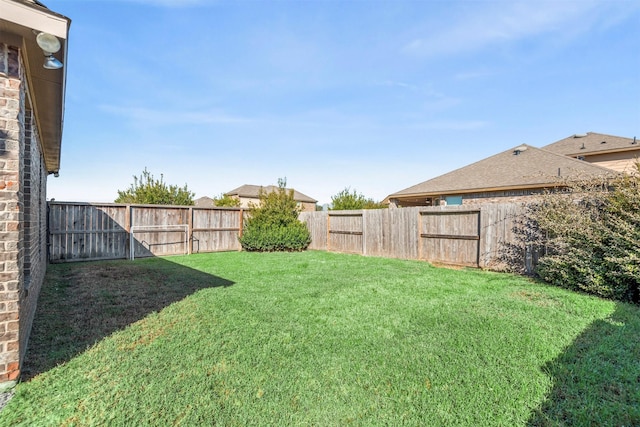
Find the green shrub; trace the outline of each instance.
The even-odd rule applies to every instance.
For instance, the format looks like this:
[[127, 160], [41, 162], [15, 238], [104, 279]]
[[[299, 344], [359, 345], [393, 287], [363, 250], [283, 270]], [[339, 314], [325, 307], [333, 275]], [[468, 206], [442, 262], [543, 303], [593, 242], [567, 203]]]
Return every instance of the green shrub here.
[[286, 182], [279, 179], [277, 190], [269, 193], [261, 192], [259, 205], [253, 206], [244, 225], [242, 234], [239, 238], [242, 248], [247, 251], [301, 251], [307, 248], [311, 241], [310, 234], [305, 223], [298, 220], [300, 208], [293, 197], [293, 190], [287, 191], [285, 188]]
[[310, 242], [310, 235], [305, 223], [298, 222], [285, 225], [263, 224], [256, 224], [246, 227], [240, 239], [241, 244], [244, 250], [268, 252], [275, 251], [301, 251], [307, 248]]
[[574, 290], [582, 291], [607, 298], [638, 303], [640, 298], [640, 163], [636, 167], [639, 173], [618, 177], [612, 180], [593, 180], [570, 184], [565, 191], [545, 194], [539, 202], [528, 206], [524, 215], [514, 230], [519, 242], [515, 246], [524, 252], [524, 248], [541, 254], [535, 273], [544, 280], [554, 285]]

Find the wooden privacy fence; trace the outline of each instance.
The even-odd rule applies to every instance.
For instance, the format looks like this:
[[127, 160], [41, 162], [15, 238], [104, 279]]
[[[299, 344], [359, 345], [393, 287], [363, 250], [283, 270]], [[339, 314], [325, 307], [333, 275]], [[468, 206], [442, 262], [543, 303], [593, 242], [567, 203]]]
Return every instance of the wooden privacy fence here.
[[240, 246], [237, 237], [241, 233], [245, 210], [238, 208], [205, 208], [178, 206], [106, 204], [58, 202], [48, 202], [49, 260], [55, 262], [145, 257], [159, 255], [187, 254], [201, 252], [209, 252], [239, 250]]
[[520, 212], [521, 204], [488, 204], [479, 206], [417, 207], [407, 208], [349, 211], [303, 212], [299, 218], [307, 224], [312, 236], [311, 249], [408, 259], [418, 259], [445, 264], [491, 268], [502, 264], [501, 255], [505, 244], [512, 242], [514, 221]]
[[[512, 243], [514, 222], [521, 211], [521, 204], [488, 204], [479, 206], [418, 207], [405, 208], [349, 211], [302, 212], [300, 218], [309, 228], [312, 240], [309, 249], [323, 250], [394, 258], [426, 260], [430, 262], [486, 268], [494, 268], [502, 264], [501, 255], [505, 244]], [[144, 257], [151, 256], [241, 250], [238, 238], [247, 211], [239, 208], [206, 208], [175, 206], [49, 202], [49, 261], [56, 262]]]

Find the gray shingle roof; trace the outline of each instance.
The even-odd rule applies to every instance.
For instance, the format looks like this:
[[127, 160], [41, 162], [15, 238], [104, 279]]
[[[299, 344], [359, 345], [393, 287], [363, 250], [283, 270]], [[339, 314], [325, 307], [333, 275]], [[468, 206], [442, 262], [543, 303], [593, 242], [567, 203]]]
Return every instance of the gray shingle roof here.
[[214, 201], [212, 198], [205, 196], [199, 198], [194, 200], [194, 205], [197, 207], [211, 207], [215, 206]]
[[589, 132], [585, 134], [576, 134], [543, 147], [543, 149], [557, 154], [572, 156], [588, 155], [616, 151], [640, 150], [640, 142], [634, 143], [634, 138], [628, 138]]
[[502, 189], [523, 188], [541, 188], [559, 184], [563, 179], [582, 178], [616, 174], [612, 171], [596, 165], [524, 144], [495, 155], [405, 189], [390, 195], [389, 198], [414, 195], [428, 195], [453, 194], [467, 192], [493, 191]]
[[[270, 193], [277, 190], [279, 187], [272, 185], [267, 186], [249, 185], [246, 184], [228, 192], [224, 195], [241, 197], [250, 198], [258, 198], [261, 190], [267, 193]], [[295, 190], [294, 190], [294, 200], [298, 202], [313, 203], [318, 201], [306, 195]], [[290, 191], [290, 188], [285, 190]]]

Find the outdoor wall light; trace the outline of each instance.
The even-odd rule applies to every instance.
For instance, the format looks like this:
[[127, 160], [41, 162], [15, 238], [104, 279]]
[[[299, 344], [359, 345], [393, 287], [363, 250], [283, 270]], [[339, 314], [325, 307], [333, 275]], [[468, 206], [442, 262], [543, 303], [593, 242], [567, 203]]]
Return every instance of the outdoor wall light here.
[[46, 69], [50, 69], [54, 70], [62, 68], [63, 64], [59, 60], [52, 55], [61, 49], [61, 45], [57, 37], [51, 34], [42, 32], [36, 36], [36, 41], [38, 45], [43, 51], [45, 58], [43, 66]]

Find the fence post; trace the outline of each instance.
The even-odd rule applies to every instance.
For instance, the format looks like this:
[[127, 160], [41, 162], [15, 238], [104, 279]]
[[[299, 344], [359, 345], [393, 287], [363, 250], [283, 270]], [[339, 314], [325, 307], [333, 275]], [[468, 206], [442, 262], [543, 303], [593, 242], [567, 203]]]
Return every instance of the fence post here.
[[188, 236], [187, 234], [188, 255], [191, 255], [193, 250], [193, 207], [189, 207], [188, 210], [188, 231], [187, 229]]
[[132, 207], [128, 203], [125, 207], [125, 228], [126, 234], [125, 251], [126, 259], [131, 259], [132, 252], [134, 249], [134, 245], [132, 245], [131, 230], [131, 222], [132, 218], [131, 211]]
[[365, 257], [367, 255], [366, 234], [366, 219], [365, 221], [367, 211], [366, 210], [362, 210], [361, 222], [362, 232], [362, 252]]
[[419, 210], [417, 213], [418, 219], [418, 252], [418, 259], [422, 261], [422, 233], [423, 235], [422, 228], [422, 214]]
[[476, 260], [476, 264], [478, 268], [481, 268], [481, 247], [483, 240], [482, 223], [481, 225], [482, 219], [482, 213], [483, 209], [481, 207], [478, 211], [477, 216], [477, 232], [478, 238], [477, 245]]
[[327, 212], [327, 230], [326, 238], [327, 240], [326, 249], [329, 253], [330, 249], [330, 220], [331, 216], [329, 212]]
[[[242, 236], [243, 230], [244, 210], [241, 208], [240, 207], [239, 214], [239, 223], [238, 238], [241, 238]], [[238, 251], [242, 251], [242, 246], [240, 243]]]
[[46, 220], [46, 231], [47, 229], [46, 238], [46, 257], [48, 263], [52, 262], [51, 261], [51, 247], [52, 243], [51, 228], [50, 223], [51, 225], [51, 201], [46, 202], [46, 213], [47, 211]]

